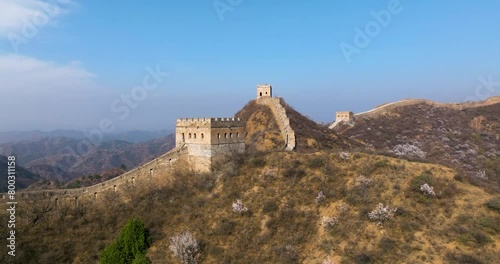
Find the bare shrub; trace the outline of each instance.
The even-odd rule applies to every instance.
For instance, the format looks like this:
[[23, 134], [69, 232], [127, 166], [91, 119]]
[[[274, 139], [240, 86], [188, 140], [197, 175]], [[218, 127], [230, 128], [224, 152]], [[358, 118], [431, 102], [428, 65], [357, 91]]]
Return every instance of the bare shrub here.
[[475, 175], [476, 177], [480, 179], [487, 180], [488, 178], [488, 177], [485, 171], [483, 170], [478, 171]]
[[428, 184], [426, 183], [420, 186], [420, 190], [425, 194], [423, 195], [432, 196], [436, 196], [436, 193], [434, 192], [434, 188]]
[[321, 223], [323, 228], [327, 229], [331, 229], [333, 227], [338, 224], [338, 219], [335, 217], [330, 217], [324, 216], [322, 219], [322, 223]]
[[362, 190], [365, 190], [372, 184], [373, 180], [362, 175], [356, 179], [356, 186]]
[[328, 259], [322, 261], [322, 264], [335, 264], [334, 260], [333, 262], [329, 256]]
[[235, 203], [232, 204], [232, 211], [237, 213], [242, 214], [248, 211], [248, 208], [244, 206], [241, 200], [239, 199], [237, 199]]
[[388, 205], [384, 207], [383, 203], [379, 203], [375, 209], [371, 212], [367, 214], [371, 220], [378, 221], [377, 226], [382, 226], [384, 222], [393, 218], [394, 214], [397, 210], [397, 208], [393, 208]]
[[339, 153], [339, 157], [344, 160], [346, 160], [350, 159], [350, 155], [351, 156], [349, 152], [346, 152], [344, 151]]
[[324, 191], [320, 191], [320, 193], [319, 191], [315, 199], [317, 203], [320, 203], [325, 200], [325, 196], [323, 192]]
[[423, 151], [417, 146], [411, 144], [405, 143], [406, 144], [401, 144], [395, 145], [391, 151], [393, 153], [398, 156], [415, 157], [421, 158], [425, 158], [427, 154]]
[[187, 231], [181, 234], [176, 234], [170, 238], [170, 246], [169, 248], [177, 258], [179, 258], [183, 264], [196, 264], [201, 255], [200, 244], [189, 231]]

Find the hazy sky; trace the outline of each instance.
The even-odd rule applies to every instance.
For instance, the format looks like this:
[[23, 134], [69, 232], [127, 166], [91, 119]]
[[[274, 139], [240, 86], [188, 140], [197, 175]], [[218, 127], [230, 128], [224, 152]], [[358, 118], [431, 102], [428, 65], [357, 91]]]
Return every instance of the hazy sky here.
[[173, 128], [177, 117], [230, 117], [255, 96], [255, 86], [260, 83], [272, 83], [275, 93], [301, 112], [317, 121], [331, 122], [337, 110], [365, 111], [383, 103], [408, 98], [425, 98], [445, 102], [456, 102], [500, 94], [500, 1], [485, 1], [337, 0], [300, 1], [280, 0], [159, 0], [142, 1], [51, 0], [0, 0], [0, 130], [100, 129], [104, 130]]

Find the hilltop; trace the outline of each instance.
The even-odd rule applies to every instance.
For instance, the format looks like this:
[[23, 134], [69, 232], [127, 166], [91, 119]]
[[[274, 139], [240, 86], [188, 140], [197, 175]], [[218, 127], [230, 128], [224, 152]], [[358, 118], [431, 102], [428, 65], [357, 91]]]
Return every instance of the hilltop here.
[[[358, 138], [347, 138], [346, 133], [362, 126], [366, 122], [380, 119], [357, 120], [354, 126], [337, 133], [306, 118], [281, 100], [296, 140], [296, 151], [287, 151], [283, 135], [270, 107], [251, 101], [235, 115], [246, 121], [246, 136], [247, 152], [239, 154], [232, 153], [217, 160], [210, 172], [194, 172], [187, 163], [179, 161], [172, 168], [153, 172], [130, 171], [119, 187], [104, 189], [92, 196], [57, 201], [43, 193], [28, 193], [18, 214], [27, 220], [19, 222], [19, 230], [24, 236], [19, 241], [19, 254], [15, 263], [47, 262], [68, 263], [96, 263], [100, 251], [115, 239], [128, 218], [138, 217], [144, 222], [153, 242], [146, 255], [154, 263], [179, 263], [169, 250], [170, 238], [179, 232], [190, 231], [201, 244], [201, 263], [318, 263], [330, 259], [338, 263], [490, 263], [497, 259], [500, 239], [499, 210], [500, 197], [464, 180], [460, 170], [433, 163], [421, 158], [378, 155], [362, 147], [371, 143], [357, 142]], [[483, 125], [490, 124], [497, 106], [493, 104], [484, 108], [466, 109], [456, 120], [460, 120], [479, 111], [485, 118]], [[441, 113], [426, 104], [410, 105], [412, 113]], [[384, 220], [376, 220], [374, 212], [380, 202], [389, 213]], [[232, 206], [239, 198], [248, 211], [243, 213], [234, 212]], [[396, 128], [398, 123], [391, 119], [385, 127]], [[135, 183], [144, 177], [149, 177], [141, 184]], [[1, 218], [6, 219], [6, 211], [2, 210]], [[169, 162], [169, 157], [163, 157], [161, 162]], [[159, 158], [150, 164], [161, 164]], [[87, 182], [92, 183], [93, 178], [86, 178]], [[404, 110], [396, 116], [404, 116]]]
[[[119, 230], [130, 217], [141, 217], [154, 240], [147, 256], [155, 263], [179, 263], [168, 249], [170, 236], [188, 230], [203, 244], [201, 263], [318, 263], [329, 258], [341, 263], [450, 262], [490, 263], [496, 259], [500, 240], [497, 208], [494, 201], [500, 199], [478, 188], [455, 180], [456, 171], [439, 165], [424, 164], [386, 157], [359, 153], [342, 154], [326, 152], [307, 153], [287, 152], [266, 153], [230, 157], [211, 173], [199, 174], [179, 167], [167, 176], [168, 180], [144, 188], [129, 186], [124, 192], [103, 194], [103, 198], [98, 202], [91, 200], [81, 202], [78, 207], [63, 205], [57, 209], [40, 200], [35, 203], [30, 202], [18, 212], [32, 217], [37, 216], [38, 221], [19, 226], [24, 238], [19, 243], [18, 263], [31, 263], [35, 259], [43, 263], [48, 261], [82, 263], [95, 262], [100, 250], [117, 236]], [[382, 228], [367, 216], [379, 202], [397, 209], [393, 219], [385, 221]], [[232, 211], [231, 204], [240, 198], [249, 213], [239, 214]], [[419, 188], [424, 182], [433, 186], [436, 196], [425, 196]], [[323, 216], [336, 219], [330, 227], [322, 227]], [[320, 191], [325, 197], [318, 198]], [[238, 166], [226, 166], [230, 163]], [[36, 210], [43, 207], [45, 211]]]
[[[379, 153], [394, 155], [396, 146], [414, 146], [421, 150], [425, 155], [418, 157], [408, 157], [445, 165], [456, 168], [461, 173], [461, 177], [496, 192], [500, 191], [500, 153], [498, 149], [500, 145], [500, 97], [493, 97], [485, 101], [456, 104], [449, 104], [437, 103], [426, 100], [407, 100], [378, 107], [371, 111], [355, 115], [353, 124], [342, 124], [334, 128], [338, 133], [349, 138], [363, 143]], [[412, 155], [402, 155], [407, 157]]]
[[[290, 120], [290, 125], [296, 136], [296, 151], [309, 152], [319, 150], [342, 150], [359, 149], [364, 146], [339, 134], [325, 126], [317, 123], [297, 111], [292, 107], [286, 103], [284, 99], [280, 97], [280, 104], [284, 107], [287, 116]], [[280, 129], [269, 106], [258, 104], [255, 100], [252, 100], [234, 115], [246, 121], [246, 128], [247, 134], [245, 139], [249, 150], [270, 151], [283, 150], [285, 145], [284, 141], [280, 136]]]

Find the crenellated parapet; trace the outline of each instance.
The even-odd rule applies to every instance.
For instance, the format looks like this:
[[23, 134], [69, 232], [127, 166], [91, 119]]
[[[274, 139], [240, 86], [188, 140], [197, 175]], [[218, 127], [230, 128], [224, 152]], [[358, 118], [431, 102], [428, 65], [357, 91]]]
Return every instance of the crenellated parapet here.
[[188, 127], [194, 126], [207, 127], [241, 127], [245, 126], [245, 123], [239, 118], [178, 118], [176, 124], [177, 127], [183, 127], [181, 126]]

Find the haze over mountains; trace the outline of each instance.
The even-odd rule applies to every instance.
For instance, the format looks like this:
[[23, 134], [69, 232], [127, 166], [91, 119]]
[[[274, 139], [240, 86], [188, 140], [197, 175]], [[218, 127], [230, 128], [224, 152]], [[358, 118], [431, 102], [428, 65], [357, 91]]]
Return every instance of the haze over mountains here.
[[[166, 131], [149, 132], [145, 131], [134, 131], [106, 136], [100, 145], [91, 145], [91, 148], [83, 152], [79, 151], [79, 144], [83, 138], [81, 132], [68, 130], [60, 130], [51, 132], [34, 131], [21, 133], [20, 138], [31, 138], [23, 140], [15, 140], [9, 143], [0, 144], [0, 155], [16, 155], [17, 164], [29, 170], [26, 181], [29, 185], [20, 185], [19, 188], [24, 188], [38, 180], [43, 179], [51, 181], [67, 181], [78, 177], [95, 174], [121, 167], [131, 169], [168, 151], [174, 146], [174, 135], [168, 135]], [[2, 133], [4, 140], [15, 136], [14, 132]], [[24, 175], [19, 175], [18, 179], [23, 179]], [[118, 139], [114, 138], [125, 138], [129, 141]]]
[[[75, 139], [83, 139], [89, 137], [88, 132], [80, 130], [68, 130], [56, 129], [58, 130], [46, 131], [35, 130], [29, 131], [14, 131], [0, 132], [0, 144], [29, 140], [38, 139], [46, 137], [52, 138], [55, 137], [65, 137]], [[104, 134], [103, 141], [116, 140], [122, 140], [134, 143], [143, 142], [158, 138], [172, 133], [174, 131], [172, 130], [144, 131], [145, 130], [130, 130], [130, 131], [111, 133]]]
[[[199, 173], [191, 169], [188, 163], [174, 162], [169, 170], [159, 171], [151, 177], [133, 173], [117, 188], [87, 193], [87, 198], [61, 195], [57, 201], [62, 207], [53, 206], [55, 197], [44, 191], [28, 193], [26, 201], [30, 206], [22, 212], [31, 222], [23, 221], [24, 238], [20, 244], [20, 263], [32, 263], [35, 259], [46, 264], [55, 259], [61, 262], [95, 263], [105, 246], [110, 244], [130, 216], [140, 216], [152, 237], [152, 243], [146, 254], [152, 263], [180, 263], [168, 249], [172, 237], [178, 232], [189, 230], [203, 245], [200, 263], [240, 263], [241, 258], [251, 263], [334, 263], [496, 263], [500, 234], [498, 184], [500, 177], [498, 149], [500, 136], [500, 101], [489, 104], [478, 104], [473, 107], [463, 104], [453, 106], [419, 101], [413, 104], [390, 104], [395, 107], [369, 115], [356, 117], [353, 123], [332, 130], [309, 119], [289, 105], [281, 100], [296, 136], [297, 146], [293, 151], [286, 151], [277, 120], [269, 106], [250, 101], [235, 115], [246, 121], [246, 153], [225, 156], [210, 172]], [[140, 145], [163, 149], [162, 140], [136, 144], [121, 141], [107, 141], [91, 152], [92, 160], [78, 159], [74, 164], [98, 165], [112, 153], [121, 158], [120, 149], [131, 153]], [[29, 143], [18, 142], [11, 145], [21, 149], [38, 148], [53, 157], [66, 153], [56, 146], [71, 146], [75, 142], [67, 138], [53, 138]], [[116, 169], [109, 172], [73, 180], [63, 187], [84, 187], [92, 184], [113, 187], [100, 181], [123, 171]], [[394, 151], [396, 145], [411, 145], [410, 150], [401, 154]], [[485, 170], [487, 177], [477, 177], [475, 173], [469, 175], [468, 171]], [[235, 210], [234, 201], [240, 201], [245, 211]], [[40, 157], [28, 155], [22, 158], [47, 161]]]

